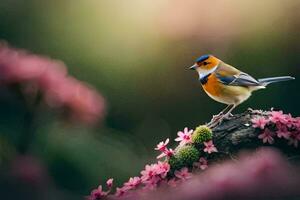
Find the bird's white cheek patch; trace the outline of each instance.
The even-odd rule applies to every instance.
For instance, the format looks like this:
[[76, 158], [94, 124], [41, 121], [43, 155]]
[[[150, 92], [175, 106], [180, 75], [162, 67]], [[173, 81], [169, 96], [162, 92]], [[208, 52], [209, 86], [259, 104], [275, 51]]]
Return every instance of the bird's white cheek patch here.
[[197, 69], [199, 75], [199, 79], [201, 79], [209, 74], [213, 73], [217, 68], [218, 66], [217, 64], [216, 66], [209, 70], [205, 70], [200, 68]]

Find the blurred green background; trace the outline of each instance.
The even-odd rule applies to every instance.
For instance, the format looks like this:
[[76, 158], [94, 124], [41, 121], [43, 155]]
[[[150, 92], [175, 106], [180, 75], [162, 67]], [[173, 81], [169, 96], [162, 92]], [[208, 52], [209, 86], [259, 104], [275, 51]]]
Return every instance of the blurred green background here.
[[[185, 0], [131, 0], [127, 1], [117, 0], [0, 0], [0, 39], [6, 41], [14, 47], [26, 49], [36, 54], [46, 55], [65, 62], [71, 75], [94, 86], [107, 99], [107, 115], [103, 123], [95, 129], [73, 124], [66, 125], [45, 112], [37, 123], [37, 134], [29, 152], [45, 166], [49, 178], [47, 188], [38, 192], [25, 187], [18, 187], [19, 183], [1, 181], [1, 191], [6, 195], [17, 193], [29, 195], [37, 193], [36, 199], [80, 199], [92, 189], [110, 177], [115, 177], [116, 184], [120, 184], [132, 176], [137, 175], [144, 165], [155, 161], [156, 153], [153, 149], [158, 142], [168, 137], [174, 139], [178, 131], [186, 127], [193, 128], [210, 120], [211, 116], [219, 112], [225, 106], [210, 99], [202, 90], [196, 74], [187, 70], [198, 56], [205, 54], [213, 54], [228, 63], [258, 78], [281, 75], [291, 75], [296, 77], [295, 81], [271, 85], [267, 90], [258, 91], [234, 112], [242, 112], [249, 107], [256, 109], [268, 109], [272, 107], [289, 112], [294, 116], [300, 116], [300, 108], [298, 104], [300, 97], [299, 89], [300, 81], [298, 77], [300, 70], [300, 0], [282, 0], [246, 1], [230, 0], [219, 1]], [[20, 102], [8, 100], [3, 94], [0, 99], [0, 120], [1, 154], [0, 165], [4, 165], [15, 156], [14, 142], [18, 141], [19, 132], [22, 128], [24, 112]]]

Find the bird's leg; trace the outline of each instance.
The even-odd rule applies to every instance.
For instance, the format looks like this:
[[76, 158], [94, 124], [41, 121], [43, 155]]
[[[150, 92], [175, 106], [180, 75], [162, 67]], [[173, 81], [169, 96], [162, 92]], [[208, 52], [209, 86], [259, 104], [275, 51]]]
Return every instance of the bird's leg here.
[[229, 109], [227, 113], [223, 115], [222, 120], [225, 118], [229, 118], [227, 117], [232, 116], [234, 115], [232, 114], [231, 113], [236, 106], [237, 105], [233, 105], [233, 106], [230, 110]]
[[218, 125], [223, 121], [223, 119], [228, 117], [236, 106], [235, 104], [230, 105], [232, 106], [228, 111], [226, 114], [224, 114], [218, 119], [207, 124], [207, 125], [209, 128], [213, 128]]
[[229, 105], [225, 107], [226, 108], [222, 110], [219, 114], [213, 116], [218, 116], [216, 117], [223, 115], [226, 110], [231, 106], [232, 106], [230, 103]]
[[215, 123], [213, 122], [220, 120], [218, 119], [222, 118], [223, 115], [226, 110], [232, 106], [232, 104], [229, 105], [218, 114], [217, 115], [213, 115], [213, 117], [209, 123], [206, 125], [210, 126], [208, 125]]

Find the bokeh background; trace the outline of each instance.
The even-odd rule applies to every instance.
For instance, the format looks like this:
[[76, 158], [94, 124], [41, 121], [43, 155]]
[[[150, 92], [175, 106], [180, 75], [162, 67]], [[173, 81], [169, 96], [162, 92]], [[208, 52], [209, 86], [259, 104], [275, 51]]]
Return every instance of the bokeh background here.
[[[69, 74], [93, 86], [106, 100], [106, 117], [95, 126], [88, 126], [77, 123], [62, 122], [55, 112], [50, 114], [48, 110], [40, 110], [38, 120], [33, 121], [36, 129], [27, 155], [20, 155], [16, 146], [25, 139], [20, 134], [26, 123], [26, 110], [19, 100], [2, 92], [0, 96], [0, 190], [4, 199], [80, 199], [92, 189], [110, 177], [114, 177], [117, 184], [121, 184], [130, 176], [136, 175], [146, 163], [155, 161], [156, 153], [152, 150], [158, 142], [168, 137], [174, 139], [178, 131], [186, 127], [193, 128], [210, 120], [211, 116], [219, 112], [224, 106], [210, 99], [202, 90], [196, 74], [187, 69], [197, 57], [203, 54], [213, 54], [228, 63], [258, 78], [281, 75], [291, 75], [296, 77], [295, 81], [271, 85], [267, 90], [258, 91], [246, 102], [234, 111], [242, 112], [249, 107], [256, 109], [268, 109], [272, 107], [289, 112], [294, 116], [300, 116], [299, 100], [300, 72], [300, 2], [296, 0], [239, 1], [235, 0], [214, 1], [190, 0], [132, 0], [128, 1], [114, 0], [47, 0], [0, 0], [0, 39], [7, 42], [13, 47], [25, 49], [35, 54], [44, 55], [63, 61], [68, 67]], [[30, 171], [30, 180], [21, 174]]]

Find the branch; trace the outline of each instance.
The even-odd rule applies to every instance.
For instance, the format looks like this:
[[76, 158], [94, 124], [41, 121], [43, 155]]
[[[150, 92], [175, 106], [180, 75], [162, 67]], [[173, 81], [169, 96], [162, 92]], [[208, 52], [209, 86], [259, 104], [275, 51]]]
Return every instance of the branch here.
[[262, 117], [267, 117], [267, 112], [257, 111], [251, 110], [253, 109], [248, 109], [247, 111], [241, 114], [237, 114], [227, 119], [219, 125], [212, 129], [213, 133], [213, 140], [219, 152], [213, 155], [212, 160], [216, 160], [228, 158], [232, 158], [241, 150], [252, 150], [262, 146], [270, 146], [278, 148], [281, 152], [285, 154], [291, 160], [300, 160], [300, 153], [299, 149], [287, 144], [287, 140], [282, 138], [276, 138], [274, 144], [263, 144], [261, 139], [257, 138], [261, 131], [257, 129], [252, 126], [251, 119]]

